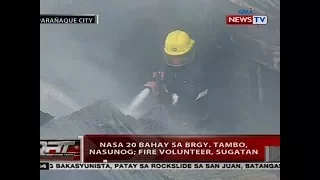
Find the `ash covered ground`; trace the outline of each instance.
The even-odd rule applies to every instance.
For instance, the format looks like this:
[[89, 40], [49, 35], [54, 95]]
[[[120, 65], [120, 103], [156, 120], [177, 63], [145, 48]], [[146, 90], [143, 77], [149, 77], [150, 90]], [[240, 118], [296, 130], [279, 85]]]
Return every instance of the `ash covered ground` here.
[[[73, 138], [79, 135], [91, 133], [128, 133], [140, 128], [140, 124], [130, 117], [123, 115], [125, 109], [136, 94], [141, 90], [141, 86], [149, 79], [150, 74], [158, 68], [162, 62], [161, 47], [166, 33], [174, 29], [182, 29], [188, 32], [196, 41], [201, 50], [197, 54], [198, 58], [205, 58], [209, 60], [212, 71], [212, 83], [210, 89], [211, 108], [216, 120], [220, 122], [219, 133], [246, 133], [279, 133], [280, 125], [280, 38], [280, 0], [219, 0], [215, 1], [205, 0], [196, 1], [186, 0], [179, 0], [173, 1], [163, 0], [105, 1], [101, 0], [83, 1], [51, 0], [41, 2], [40, 13], [89, 14], [100, 14], [100, 25], [41, 25], [41, 74], [40, 78], [41, 100], [41, 111], [51, 115], [43, 114], [44, 119], [40, 124], [40, 136], [47, 138]], [[184, 172], [180, 171], [136, 172], [125, 171], [117, 172], [113, 171], [109, 172], [92, 171], [88, 172], [69, 171], [67, 172], [41, 172], [41, 179], [147, 179], [220, 179], [224, 180], [239, 179], [272, 179], [279, 179], [279, 173], [268, 171], [203, 171], [199, 172], [195, 171]], [[242, 7], [254, 7], [257, 13], [267, 14], [269, 18], [269, 25], [260, 27], [229, 27], [225, 25], [225, 15], [236, 13]], [[180, 133], [185, 133], [182, 128]]]

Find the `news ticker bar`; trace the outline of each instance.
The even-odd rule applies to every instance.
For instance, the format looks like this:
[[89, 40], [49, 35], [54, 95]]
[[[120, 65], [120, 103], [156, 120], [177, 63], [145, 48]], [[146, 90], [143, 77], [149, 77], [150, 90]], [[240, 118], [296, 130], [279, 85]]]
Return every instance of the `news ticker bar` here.
[[58, 163], [40, 162], [40, 170], [187, 170], [229, 170], [280, 170], [280, 163]]
[[137, 162], [280, 162], [280, 136], [276, 135], [264, 136], [266, 135], [258, 136], [168, 136], [146, 135], [86, 135], [73, 140], [40, 140], [40, 161], [45, 162], [67, 162], [102, 163], [106, 162], [110, 163]]
[[95, 14], [74, 15], [55, 14], [40, 14], [40, 24], [98, 24], [99, 22], [99, 15]]

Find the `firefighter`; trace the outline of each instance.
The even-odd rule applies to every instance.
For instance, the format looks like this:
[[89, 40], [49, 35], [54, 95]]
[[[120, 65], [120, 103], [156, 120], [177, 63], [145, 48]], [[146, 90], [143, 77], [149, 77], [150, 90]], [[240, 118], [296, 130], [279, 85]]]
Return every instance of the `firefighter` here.
[[186, 114], [196, 122], [206, 122], [202, 125], [206, 126], [208, 117], [208, 79], [204, 71], [205, 60], [196, 58], [196, 48], [195, 41], [185, 32], [181, 30], [176, 30], [169, 33], [166, 37], [163, 50], [163, 59], [165, 63], [164, 67], [158, 72], [153, 73], [153, 77], [160, 76], [160, 81], [153, 80], [146, 83], [144, 86], [149, 88], [158, 95], [159, 103], [166, 106], [171, 114]]

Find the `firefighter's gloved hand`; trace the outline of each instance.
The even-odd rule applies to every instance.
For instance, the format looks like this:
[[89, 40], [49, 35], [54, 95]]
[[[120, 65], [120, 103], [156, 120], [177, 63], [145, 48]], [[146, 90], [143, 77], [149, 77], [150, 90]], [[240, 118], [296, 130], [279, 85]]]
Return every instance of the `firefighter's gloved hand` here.
[[177, 102], [178, 104], [179, 96], [177, 94], [173, 93], [171, 97], [172, 97], [172, 106], [176, 106]]
[[156, 90], [157, 83], [154, 81], [150, 81], [148, 82], [143, 86], [149, 88], [153, 91], [151, 92], [153, 92], [157, 91]]

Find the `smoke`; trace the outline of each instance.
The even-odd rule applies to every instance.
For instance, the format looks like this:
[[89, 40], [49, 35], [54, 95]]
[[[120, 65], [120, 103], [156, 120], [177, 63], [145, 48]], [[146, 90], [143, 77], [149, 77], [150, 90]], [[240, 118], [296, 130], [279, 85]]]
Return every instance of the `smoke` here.
[[[72, 107], [76, 107], [85, 106], [92, 103], [96, 100], [101, 99], [110, 98], [112, 97], [115, 101], [120, 99], [124, 94], [119, 86], [119, 83], [107, 72], [91, 63], [89, 59], [86, 59], [85, 45], [71, 38], [68, 29], [70, 27], [58, 26], [41, 26], [41, 67], [40, 71], [41, 75], [40, 79], [46, 79], [47, 83], [48, 84], [55, 89], [59, 89], [59, 94], [64, 96], [51, 96], [54, 100], [64, 104], [66, 106], [70, 106], [69, 102], [74, 101]], [[40, 108], [48, 109], [48, 112], [56, 112], [56, 115], [60, 116], [65, 114], [60, 113], [53, 109], [48, 107], [44, 107], [46, 103], [42, 103]], [[51, 89], [48, 88], [41, 88], [43, 92]], [[42, 102], [50, 100], [41, 98]]]
[[[267, 64], [272, 61], [274, 51], [280, 45], [279, 34], [279, 14], [280, 0], [116, 0], [40, 0], [40, 13], [87, 14], [99, 14], [100, 25], [40, 25], [41, 39], [41, 70], [40, 84], [41, 88], [41, 109], [56, 116], [62, 116], [101, 99], [111, 99], [119, 109], [126, 109], [130, 103], [142, 89], [142, 85], [151, 78], [153, 71], [158, 70], [162, 63], [162, 48], [165, 35], [171, 30], [180, 29], [187, 31], [196, 42], [197, 52], [196, 56], [209, 61], [208, 67], [212, 81], [210, 85], [210, 97], [212, 104], [212, 113], [217, 125], [223, 125], [227, 127], [236, 127], [241, 130], [223, 131], [227, 133], [236, 133], [240, 132], [248, 134], [279, 133], [279, 114], [265, 116], [266, 112], [261, 113], [255, 109], [257, 105], [252, 102], [252, 93], [248, 89], [250, 78], [248, 59], [255, 59]], [[268, 15], [270, 21], [268, 27], [226, 27], [225, 22], [225, 15], [236, 12], [242, 7], [254, 7], [258, 12]], [[60, 121], [47, 126], [56, 137], [64, 138], [60, 134], [71, 136], [87, 132], [94, 133], [95, 130], [103, 127], [95, 127], [95, 120], [78, 118], [70, 122]], [[121, 172], [82, 172], [75, 171], [64, 173], [42, 173], [44, 179], [139, 179], [139, 173], [131, 176]], [[276, 93], [279, 89], [276, 81], [271, 80], [265, 90], [270, 93], [272, 87]], [[180, 131], [179, 125], [170, 127], [181, 133], [199, 132], [195, 129], [188, 128]], [[273, 107], [280, 103], [278, 98], [269, 98]], [[155, 174], [145, 179], [164, 179]], [[204, 177], [194, 177], [190, 174], [185, 179], [200, 179]], [[75, 131], [63, 131], [74, 127]], [[184, 175], [177, 173], [180, 178]]]
[[[125, 1], [104, 1], [100, 0], [86, 1], [66, 1], [57, 0], [55, 1], [41, 1], [41, 13], [87, 14], [90, 13], [99, 14], [101, 22], [99, 25], [41, 25], [41, 78], [49, 82], [67, 97], [80, 106], [85, 106], [99, 99], [110, 99], [123, 106], [138, 92], [143, 82], [147, 80], [149, 73], [158, 68], [161, 62], [157, 57], [161, 56], [161, 49], [163, 37], [167, 31], [176, 28], [182, 28], [179, 24], [187, 20], [192, 21], [191, 16], [195, 22], [204, 21], [205, 17], [202, 12], [207, 10], [205, 4], [197, 3], [193, 1], [174, 2], [168, 1], [149, 0]], [[54, 107], [44, 107], [49, 103], [41, 103], [42, 108], [60, 115], [65, 115], [65, 113], [59, 113], [51, 109]], [[42, 99], [42, 102], [50, 100], [48, 99]], [[169, 15], [174, 13], [175, 18]], [[195, 8], [187, 8], [191, 6]]]
[[58, 116], [67, 115], [78, 110], [82, 107], [70, 97], [63, 92], [59, 89], [55, 87], [51, 84], [40, 78], [40, 102], [41, 110], [50, 114], [54, 116]]
[[[196, 40], [197, 46], [202, 52], [197, 51], [197, 58], [203, 58], [210, 61], [209, 68], [212, 78], [211, 90], [213, 106], [220, 115], [221, 122], [227, 126], [251, 115], [249, 110], [252, 106], [247, 90], [248, 82], [248, 59], [254, 58], [267, 64], [272, 57], [268, 55], [273, 53], [274, 46], [279, 46], [279, 0], [273, 0], [260, 1], [256, 0], [170, 0], [136, 0], [132, 1], [122, 0], [93, 0], [89, 1], [81, 0], [41, 0], [40, 13], [86, 14], [99, 14], [100, 25], [41, 25], [41, 77], [81, 107], [86, 106], [99, 99], [111, 99], [117, 107], [123, 109], [127, 107], [132, 99], [140, 92], [143, 84], [151, 77], [151, 73], [159, 68], [162, 63], [162, 46], [165, 34], [174, 29], [182, 29], [186, 31]], [[260, 13], [264, 13], [270, 17], [269, 28], [225, 27], [225, 15], [232, 13], [236, 13], [239, 8], [252, 6]], [[263, 130], [265, 126], [256, 129], [257, 122], [250, 122], [252, 129]], [[41, 108], [53, 109], [46, 106], [43, 102]]]

